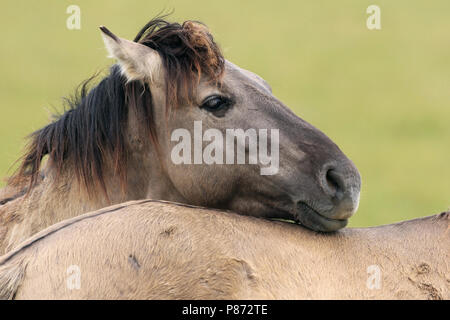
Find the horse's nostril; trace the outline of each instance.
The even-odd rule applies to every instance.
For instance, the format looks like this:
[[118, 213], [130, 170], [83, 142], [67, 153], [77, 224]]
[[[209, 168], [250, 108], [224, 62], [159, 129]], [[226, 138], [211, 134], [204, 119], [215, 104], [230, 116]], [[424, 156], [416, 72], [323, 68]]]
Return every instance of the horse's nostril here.
[[330, 194], [331, 196], [341, 198], [343, 194], [345, 186], [344, 185], [344, 180], [342, 176], [335, 170], [333, 169], [329, 169], [326, 173], [325, 179], [326, 181], [326, 188]]
[[358, 207], [361, 181], [358, 171], [354, 167], [351, 162], [346, 163], [339, 163], [339, 167], [330, 165], [325, 166], [321, 171], [320, 184], [324, 192], [323, 203], [328, 206], [328, 209], [320, 213], [328, 218], [335, 219], [347, 219], [355, 213]]

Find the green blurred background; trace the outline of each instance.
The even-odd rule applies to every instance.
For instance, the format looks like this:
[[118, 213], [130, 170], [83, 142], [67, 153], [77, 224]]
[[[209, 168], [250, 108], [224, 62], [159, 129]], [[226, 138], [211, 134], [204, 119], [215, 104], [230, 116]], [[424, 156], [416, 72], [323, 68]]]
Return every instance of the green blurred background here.
[[[363, 178], [360, 210], [351, 220], [350, 226], [370, 226], [433, 214], [449, 209], [450, 199], [450, 0], [416, 1], [347, 0], [283, 1], [264, 0], [146, 1], [139, 0], [118, 1], [2, 0], [0, 15], [1, 27], [0, 76], [0, 176], [7, 176], [24, 145], [24, 137], [49, 121], [49, 111], [61, 105], [61, 97], [71, 94], [77, 85], [96, 71], [103, 70], [113, 62], [108, 59], [97, 27], [103, 24], [122, 37], [133, 38], [142, 25], [162, 10], [176, 9], [170, 20], [181, 21], [192, 19], [203, 21], [208, 25], [229, 60], [264, 77], [273, 87], [274, 94], [302, 117], [328, 134], [356, 164]], [[366, 8], [372, 4], [381, 6], [381, 31], [369, 31], [366, 26]], [[71, 3], [81, 7], [81, 30], [66, 29], [67, 8]]]

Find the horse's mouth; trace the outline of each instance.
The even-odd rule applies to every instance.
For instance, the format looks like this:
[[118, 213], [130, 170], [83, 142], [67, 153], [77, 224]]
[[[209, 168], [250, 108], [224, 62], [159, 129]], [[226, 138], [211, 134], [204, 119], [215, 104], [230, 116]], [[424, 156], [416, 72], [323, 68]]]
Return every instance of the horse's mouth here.
[[348, 219], [332, 219], [320, 214], [320, 213], [307, 204], [303, 202], [299, 202], [297, 205], [297, 210], [295, 218], [299, 223], [306, 227], [315, 231], [329, 232], [336, 231], [345, 227], [348, 223]]

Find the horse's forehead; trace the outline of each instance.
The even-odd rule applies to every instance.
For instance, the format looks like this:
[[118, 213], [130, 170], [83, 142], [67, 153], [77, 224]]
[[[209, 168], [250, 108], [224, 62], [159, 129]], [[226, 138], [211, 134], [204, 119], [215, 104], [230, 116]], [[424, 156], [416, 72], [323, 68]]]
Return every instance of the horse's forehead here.
[[271, 93], [272, 93], [272, 89], [268, 83], [264, 79], [258, 75], [248, 70], [242, 68], [238, 66], [227, 60], [226, 60], [225, 64], [225, 68], [226, 78], [233, 82], [233, 83], [237, 84], [242, 81], [250, 81], [259, 86], [263, 89]]

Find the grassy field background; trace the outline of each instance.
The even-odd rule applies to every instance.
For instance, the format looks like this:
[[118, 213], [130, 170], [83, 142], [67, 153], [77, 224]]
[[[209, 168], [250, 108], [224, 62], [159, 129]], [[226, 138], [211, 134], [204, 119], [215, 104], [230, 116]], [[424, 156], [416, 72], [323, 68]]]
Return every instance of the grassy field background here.
[[[229, 60], [262, 76], [272, 85], [274, 93], [300, 116], [318, 127], [331, 137], [356, 164], [362, 174], [363, 182], [360, 210], [351, 220], [350, 226], [377, 225], [436, 213], [449, 209], [450, 203], [450, 0], [418, 1], [366, 1], [362, 0], [276, 1], [209, 0], [205, 1], [116, 1], [8, 0], [2, 2], [0, 13], [1, 33], [0, 68], [0, 176], [6, 176], [10, 167], [19, 155], [26, 135], [44, 125], [49, 119], [48, 109], [59, 108], [62, 96], [70, 94], [81, 81], [112, 63], [108, 59], [97, 27], [103, 24], [122, 37], [133, 38], [141, 26], [163, 9], [176, 9], [170, 20], [181, 21], [192, 19], [203, 21], [209, 26]], [[372, 4], [380, 5], [382, 30], [371, 31], [366, 28], [366, 8]], [[66, 9], [72, 3], [81, 7], [81, 30], [67, 30], [66, 25]]]

